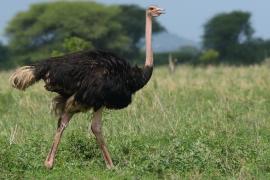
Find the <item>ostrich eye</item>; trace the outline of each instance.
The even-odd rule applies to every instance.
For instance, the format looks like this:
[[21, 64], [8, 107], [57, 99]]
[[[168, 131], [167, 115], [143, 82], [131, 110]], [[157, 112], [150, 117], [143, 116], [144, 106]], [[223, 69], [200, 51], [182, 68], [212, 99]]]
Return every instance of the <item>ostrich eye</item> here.
[[152, 7], [150, 7], [149, 10], [151, 10], [151, 11], [155, 9]]

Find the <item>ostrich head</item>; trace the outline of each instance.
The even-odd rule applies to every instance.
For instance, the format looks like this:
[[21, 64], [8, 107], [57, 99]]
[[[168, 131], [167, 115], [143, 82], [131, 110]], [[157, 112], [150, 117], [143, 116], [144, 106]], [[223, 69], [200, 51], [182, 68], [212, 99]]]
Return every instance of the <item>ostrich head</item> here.
[[152, 6], [154, 5], [150, 6], [149, 6], [147, 10], [147, 14], [150, 16], [155, 17], [161, 16], [160, 15], [165, 13], [165, 10], [156, 6]]

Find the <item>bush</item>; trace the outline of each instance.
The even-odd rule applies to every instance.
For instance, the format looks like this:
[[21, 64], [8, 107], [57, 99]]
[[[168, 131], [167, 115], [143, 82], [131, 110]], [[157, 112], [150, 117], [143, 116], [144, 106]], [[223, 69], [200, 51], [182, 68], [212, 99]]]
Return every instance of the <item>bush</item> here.
[[77, 37], [72, 37], [70, 38], [66, 38], [62, 46], [62, 52], [55, 50], [52, 52], [52, 56], [60, 56], [65, 54], [66, 53], [70, 53], [83, 50], [90, 49], [94, 49], [94, 48], [91, 42], [89, 42]]
[[202, 53], [199, 59], [200, 62], [205, 64], [209, 64], [216, 63], [219, 57], [219, 52], [215, 51], [217, 50], [210, 49]]

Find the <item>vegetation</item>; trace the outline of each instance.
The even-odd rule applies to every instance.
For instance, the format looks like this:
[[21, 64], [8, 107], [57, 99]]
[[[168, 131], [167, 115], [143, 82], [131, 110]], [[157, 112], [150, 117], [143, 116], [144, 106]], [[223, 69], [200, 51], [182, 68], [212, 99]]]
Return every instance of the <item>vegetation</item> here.
[[203, 43], [205, 48], [210, 48], [214, 49], [218, 51], [222, 57], [226, 58], [226, 57], [230, 56], [231, 52], [235, 46], [250, 40], [254, 31], [252, 27], [251, 26], [250, 20], [251, 14], [247, 12], [235, 11], [236, 12], [226, 13], [222, 13], [215, 16], [206, 23], [204, 27], [205, 31], [203, 37]]
[[227, 62], [235, 64], [247, 64], [258, 63], [264, 60], [266, 54], [270, 54], [270, 49], [269, 42], [264, 40], [252, 37], [255, 31], [251, 23], [251, 14], [248, 12], [234, 11], [230, 13], [222, 13], [217, 15], [212, 18], [206, 23], [204, 27], [203, 44], [205, 50], [212, 49], [216, 50], [219, 54], [222, 62]]
[[199, 59], [201, 62], [201, 63], [208, 64], [213, 63], [217, 63], [216, 61], [218, 60], [219, 56], [219, 52], [215, 51], [217, 50], [210, 49], [202, 53]]
[[0, 42], [0, 64], [7, 61], [9, 57], [9, 51], [7, 47], [5, 46]]
[[[135, 45], [144, 34], [145, 30], [145, 10], [135, 5], [115, 6], [107, 6], [93, 2], [51, 2], [32, 5], [29, 10], [18, 14], [12, 19], [6, 29], [6, 33], [9, 39], [9, 47], [12, 51], [15, 57], [15, 64], [23, 64], [30, 63], [51, 55], [53, 51], [66, 53], [68, 50], [62, 46], [66, 39], [75, 41], [79, 39], [88, 44], [87, 48], [97, 49], [101, 49], [113, 51], [128, 58], [133, 58], [138, 49]], [[154, 20], [154, 27], [153, 31], [156, 32], [163, 30], [163, 27]], [[130, 16], [126, 16], [128, 12]]]
[[55, 50], [52, 52], [52, 56], [60, 56], [65, 54], [66, 53], [70, 53], [78, 51], [90, 49], [94, 49], [94, 47], [86, 41], [80, 38], [76, 37], [72, 37], [70, 38], [66, 38], [62, 46], [62, 51], [59, 51]]
[[0, 146], [5, 148], [0, 148], [0, 179], [62, 179], [154, 179], [158, 178], [175, 179], [183, 178], [196, 179], [222, 178], [227, 179], [268, 179], [270, 172], [270, 142], [269, 99], [270, 85], [269, 68], [265, 66], [229, 67], [222, 66], [202, 68], [200, 67], [180, 66], [172, 76], [166, 68], [159, 68], [155, 70], [153, 78], [146, 87], [135, 95], [133, 104], [126, 109], [119, 111], [106, 111], [104, 118], [104, 130], [111, 153], [116, 166], [114, 170], [106, 170], [105, 166], [93, 135], [88, 135], [88, 125], [91, 115], [85, 114], [75, 116], [65, 132], [57, 157], [55, 169], [48, 171], [42, 166], [51, 144], [56, 125], [56, 118], [49, 114], [49, 106], [50, 100], [53, 95], [43, 90], [43, 83], [39, 83], [23, 93], [9, 87], [8, 82], [9, 72], [2, 72], [0, 82]]

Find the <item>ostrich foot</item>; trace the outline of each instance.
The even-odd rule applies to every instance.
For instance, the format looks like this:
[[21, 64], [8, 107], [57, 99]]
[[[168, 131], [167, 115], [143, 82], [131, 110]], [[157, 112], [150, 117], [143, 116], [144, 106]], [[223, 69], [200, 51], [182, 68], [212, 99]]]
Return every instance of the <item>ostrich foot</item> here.
[[46, 159], [44, 163], [45, 167], [48, 169], [52, 169], [53, 167], [53, 161], [52, 160], [48, 160]]
[[106, 164], [107, 169], [110, 170], [114, 169], [114, 165], [112, 164]]

